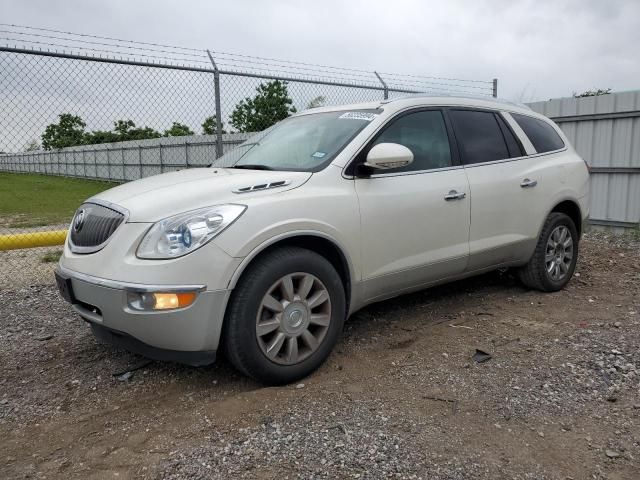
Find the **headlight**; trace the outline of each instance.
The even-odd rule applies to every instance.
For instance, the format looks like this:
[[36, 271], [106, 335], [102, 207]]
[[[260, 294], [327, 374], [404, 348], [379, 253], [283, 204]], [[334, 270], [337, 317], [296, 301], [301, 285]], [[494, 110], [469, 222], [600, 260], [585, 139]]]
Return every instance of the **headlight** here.
[[154, 224], [141, 241], [136, 254], [138, 258], [149, 259], [166, 259], [180, 257], [199, 248], [207, 243], [232, 223], [246, 210], [246, 206], [230, 204], [204, 208], [187, 212], [164, 219]]

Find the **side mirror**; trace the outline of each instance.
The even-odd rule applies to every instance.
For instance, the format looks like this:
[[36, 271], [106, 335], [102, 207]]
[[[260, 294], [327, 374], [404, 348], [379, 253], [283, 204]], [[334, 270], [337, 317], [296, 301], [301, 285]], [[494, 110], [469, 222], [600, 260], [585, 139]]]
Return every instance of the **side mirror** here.
[[371, 168], [378, 169], [387, 169], [403, 167], [412, 163], [414, 159], [413, 153], [405, 146], [395, 143], [380, 143], [371, 148], [367, 155], [364, 165]]

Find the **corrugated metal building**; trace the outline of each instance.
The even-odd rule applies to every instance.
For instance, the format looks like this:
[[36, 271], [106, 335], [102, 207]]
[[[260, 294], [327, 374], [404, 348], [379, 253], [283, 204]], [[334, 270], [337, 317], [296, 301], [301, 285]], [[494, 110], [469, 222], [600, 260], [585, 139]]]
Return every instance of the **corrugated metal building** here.
[[640, 222], [640, 91], [631, 91], [591, 97], [573, 98], [563, 98], [527, 104], [535, 111], [543, 114], [552, 119], [558, 124], [581, 155], [592, 167], [590, 216], [592, 224], [616, 227], [637, 228]]

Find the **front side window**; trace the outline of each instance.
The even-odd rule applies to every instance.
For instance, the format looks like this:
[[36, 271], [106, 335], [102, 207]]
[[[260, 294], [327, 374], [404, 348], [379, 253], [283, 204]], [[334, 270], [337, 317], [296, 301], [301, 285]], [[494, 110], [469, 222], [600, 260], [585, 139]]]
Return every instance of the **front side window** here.
[[538, 153], [543, 153], [561, 149], [565, 146], [563, 141], [554, 128], [546, 122], [540, 119], [521, 114], [511, 113], [511, 115], [525, 133]]
[[454, 128], [455, 134], [460, 150], [462, 162], [466, 164], [474, 164], [512, 158], [496, 115], [492, 112], [468, 110], [450, 110], [450, 115]]
[[288, 118], [266, 130], [255, 135], [239, 146], [217, 159], [211, 166], [221, 168], [240, 168], [264, 170], [319, 171], [331, 162], [331, 160], [381, 111], [361, 110], [318, 113]]
[[393, 173], [409, 171], [417, 171], [443, 168], [451, 166], [451, 154], [447, 130], [442, 112], [438, 110], [427, 110], [404, 115], [392, 122], [374, 141], [369, 147], [372, 147], [380, 143], [398, 143], [410, 149], [414, 156], [414, 161], [407, 166], [393, 169], [384, 170], [383, 173]]

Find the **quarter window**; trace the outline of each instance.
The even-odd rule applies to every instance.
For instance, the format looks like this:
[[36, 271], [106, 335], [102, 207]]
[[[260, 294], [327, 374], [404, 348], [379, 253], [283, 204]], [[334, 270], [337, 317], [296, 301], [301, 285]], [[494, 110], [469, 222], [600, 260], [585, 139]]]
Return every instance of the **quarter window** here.
[[414, 162], [404, 167], [393, 169], [384, 170], [384, 173], [392, 173], [410, 171], [416, 171], [443, 168], [451, 166], [451, 154], [447, 130], [442, 112], [438, 110], [427, 110], [404, 115], [392, 122], [374, 141], [371, 145], [372, 147], [380, 143], [398, 143], [410, 149], [414, 156]]
[[460, 149], [462, 162], [466, 164], [473, 164], [505, 159], [512, 157], [497, 119], [493, 112], [466, 110], [450, 110], [450, 116], [452, 120], [457, 141]]
[[512, 116], [525, 133], [538, 153], [543, 153], [561, 149], [565, 146], [563, 141], [554, 128], [548, 123], [542, 120], [522, 114], [511, 113]]

